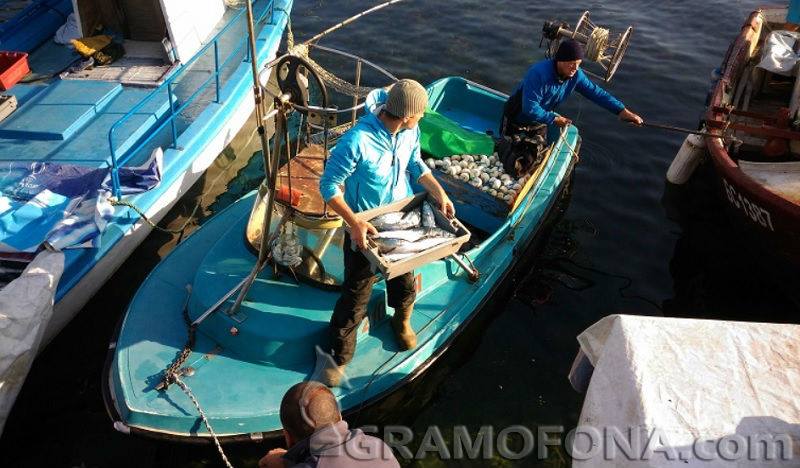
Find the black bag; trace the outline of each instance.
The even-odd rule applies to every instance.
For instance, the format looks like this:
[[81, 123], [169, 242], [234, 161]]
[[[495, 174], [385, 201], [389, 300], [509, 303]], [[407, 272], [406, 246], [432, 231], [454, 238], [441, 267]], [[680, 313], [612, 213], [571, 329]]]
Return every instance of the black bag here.
[[548, 125], [539, 123], [524, 124], [517, 123], [516, 117], [522, 109], [522, 90], [520, 87], [507, 101], [504, 107], [503, 120], [501, 124], [501, 135], [496, 144], [495, 149], [506, 173], [516, 178], [532, 173], [541, 163], [547, 148], [547, 138]]

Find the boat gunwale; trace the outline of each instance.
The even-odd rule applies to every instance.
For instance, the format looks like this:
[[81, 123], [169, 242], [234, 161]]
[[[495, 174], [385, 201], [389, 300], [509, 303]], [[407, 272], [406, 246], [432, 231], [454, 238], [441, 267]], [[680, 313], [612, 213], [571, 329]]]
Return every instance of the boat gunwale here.
[[[720, 173], [720, 177], [728, 181], [757, 201], [777, 211], [781, 218], [800, 219], [800, 206], [767, 189], [744, 173], [736, 162], [725, 148], [720, 136], [704, 136], [705, 142], [714, 165]], [[767, 7], [763, 7], [750, 13], [737, 37], [732, 41], [723, 61], [724, 72], [713, 89], [705, 117], [706, 120], [716, 120], [724, 117], [722, 112], [714, 112], [713, 108], [722, 106], [726, 88], [738, 80], [740, 76], [734, 76], [736, 71], [735, 62], [742, 60], [741, 55], [746, 51], [749, 44], [749, 35], [754, 23]]]
[[[343, 412], [343, 417], [348, 418], [368, 410], [396, 392], [402, 387], [421, 377], [430, 367], [446, 353], [477, 316], [483, 312], [487, 304], [502, 286], [508, 287], [506, 281], [509, 275], [525, 263], [519, 255], [512, 255], [512, 261], [492, 285], [475, 308], [428, 357], [410, 372], [388, 387], [363, 401], [358, 406]], [[114, 384], [111, 373], [119, 339], [127, 314], [127, 308], [125, 313], [119, 320], [112, 335], [111, 344], [108, 349], [101, 377], [101, 391], [106, 412], [117, 427], [117, 423], [121, 424], [133, 435], [157, 440], [204, 445], [214, 443], [210, 434], [189, 434], [158, 430], [137, 425], [129, 425], [122, 420], [113, 392]], [[528, 237], [514, 246], [515, 253], [518, 249], [526, 250], [543, 239], [549, 231], [550, 223], [555, 221], [553, 210], [564, 195], [564, 191], [570, 183], [578, 160], [571, 155], [565, 163], [565, 171], [540, 218], [539, 227], [531, 230]], [[240, 443], [279, 439], [283, 434], [281, 429], [256, 433], [226, 434], [216, 436], [221, 443]], [[576, 148], [580, 143], [580, 136], [576, 134]], [[535, 197], [537, 193], [532, 191], [529, 196]], [[511, 218], [503, 225], [508, 227]], [[483, 244], [489, 244], [487, 239]], [[502, 226], [498, 231], [504, 230]]]

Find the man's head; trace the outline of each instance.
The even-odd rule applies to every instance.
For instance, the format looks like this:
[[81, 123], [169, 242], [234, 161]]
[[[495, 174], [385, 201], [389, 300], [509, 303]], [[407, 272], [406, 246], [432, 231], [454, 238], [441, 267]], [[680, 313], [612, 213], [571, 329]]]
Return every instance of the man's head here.
[[572, 39], [568, 39], [561, 42], [554, 56], [558, 75], [563, 79], [567, 79], [571, 78], [577, 73], [585, 54], [584, 49], [582, 44]]
[[283, 397], [280, 408], [280, 418], [287, 444], [290, 447], [299, 441], [311, 435], [318, 429], [337, 422], [341, 421], [341, 414], [335, 397], [325, 385], [314, 381], [299, 383], [290, 388]]
[[423, 115], [428, 103], [428, 97], [427, 92], [423, 86], [416, 81], [409, 79], [403, 79], [394, 84], [390, 89], [387, 101], [384, 110], [391, 118], [401, 121], [400, 129], [414, 129]]

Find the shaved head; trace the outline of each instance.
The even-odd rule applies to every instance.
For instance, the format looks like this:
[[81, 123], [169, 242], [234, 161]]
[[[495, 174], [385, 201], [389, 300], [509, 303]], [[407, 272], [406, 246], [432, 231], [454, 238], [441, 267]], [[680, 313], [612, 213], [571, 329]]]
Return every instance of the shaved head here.
[[341, 421], [341, 416], [336, 398], [326, 386], [318, 382], [309, 381], [299, 383], [290, 388], [283, 397], [280, 408], [280, 417], [283, 427], [296, 442], [313, 434], [317, 429]]

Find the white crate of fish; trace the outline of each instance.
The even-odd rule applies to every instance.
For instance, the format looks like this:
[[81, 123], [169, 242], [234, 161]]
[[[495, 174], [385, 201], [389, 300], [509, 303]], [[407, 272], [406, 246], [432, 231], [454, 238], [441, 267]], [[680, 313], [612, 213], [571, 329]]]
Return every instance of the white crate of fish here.
[[[394, 203], [356, 214], [358, 218], [368, 221], [378, 230], [378, 234], [370, 236], [367, 249], [362, 251], [372, 265], [374, 270], [378, 271], [388, 280], [411, 271], [415, 268], [446, 257], [455, 253], [470, 239], [471, 234], [463, 224], [456, 219], [448, 219], [433, 202], [427, 201], [427, 193], [421, 193]], [[347, 233], [351, 231], [346, 227]]]
[[489, 155], [455, 155], [440, 159], [428, 158], [425, 162], [433, 170], [438, 170], [454, 178], [468, 183], [474, 187], [498, 199], [505, 201], [508, 205], [512, 205], [520, 192], [530, 177], [530, 175], [525, 175], [519, 178], [515, 178], [505, 172], [503, 166], [496, 153]]

